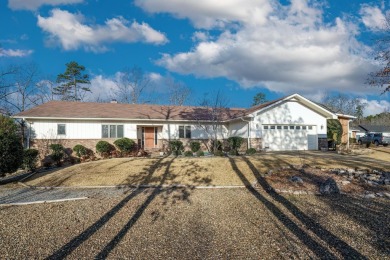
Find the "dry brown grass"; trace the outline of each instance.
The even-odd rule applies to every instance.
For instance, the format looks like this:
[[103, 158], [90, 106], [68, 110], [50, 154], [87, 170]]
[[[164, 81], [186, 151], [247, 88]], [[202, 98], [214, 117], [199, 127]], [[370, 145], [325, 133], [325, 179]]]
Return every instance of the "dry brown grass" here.
[[[163, 184], [168, 185], [176, 184], [205, 186], [234, 185], [244, 185], [233, 169], [229, 158], [218, 157], [198, 158], [169, 158], [126, 158], [105, 160], [80, 164], [54, 171], [38, 174], [26, 181], [26, 184], [36, 186], [89, 186], [134, 185], [144, 184], [157, 185]], [[262, 153], [248, 158], [257, 169], [262, 172], [291, 165], [301, 165], [306, 164], [328, 168], [365, 168], [390, 169], [390, 154], [376, 151], [368, 155], [341, 155], [325, 152], [310, 152]], [[234, 162], [247, 179], [252, 183], [255, 179], [246, 162], [240, 157], [233, 157]], [[165, 171], [169, 174], [164, 175]]]
[[[26, 184], [36, 186], [88, 186], [133, 185], [147, 184], [152, 185], [171, 185], [175, 184], [186, 185], [215, 186], [213, 185], [243, 185], [229, 164], [229, 159], [220, 157], [206, 158], [169, 158], [156, 159], [140, 158], [132, 159], [115, 159], [105, 160], [80, 164], [65, 168], [55, 171], [39, 174], [27, 181]], [[243, 168], [247, 167], [240, 157], [236, 159], [238, 165]], [[168, 174], [163, 181], [162, 177], [167, 170]], [[254, 182], [254, 177], [248, 174], [247, 178], [251, 178]], [[250, 172], [246, 169], [245, 172]]]

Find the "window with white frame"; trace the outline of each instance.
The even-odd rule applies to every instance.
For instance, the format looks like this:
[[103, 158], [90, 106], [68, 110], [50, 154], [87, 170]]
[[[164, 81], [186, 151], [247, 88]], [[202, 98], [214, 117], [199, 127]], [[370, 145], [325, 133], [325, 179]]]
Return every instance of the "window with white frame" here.
[[179, 138], [189, 138], [190, 140], [191, 136], [191, 126], [179, 126]]
[[124, 126], [122, 125], [102, 125], [102, 138], [123, 138], [124, 136]]
[[66, 135], [66, 125], [64, 124], [57, 124], [57, 135]]

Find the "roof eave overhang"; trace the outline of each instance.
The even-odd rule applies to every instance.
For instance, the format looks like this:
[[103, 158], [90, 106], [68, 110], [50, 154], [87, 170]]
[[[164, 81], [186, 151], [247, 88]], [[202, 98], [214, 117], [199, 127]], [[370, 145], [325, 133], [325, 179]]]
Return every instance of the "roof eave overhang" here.
[[[129, 122], [134, 121], [151, 122], [149, 121], [170, 122], [184, 122], [205, 123], [211, 123], [214, 121], [206, 120], [197, 120], [175, 119], [149, 119], [127, 118], [85, 118], [63, 117], [44, 117], [24, 116], [12, 116], [12, 118], [18, 119], [22, 119], [27, 121], [32, 120], [73, 120], [80, 121], [78, 120], [95, 121], [129, 121]], [[228, 120], [224, 120], [218, 122], [222, 123], [226, 123], [230, 121]]]
[[342, 118], [352, 120], [357, 118], [357, 117], [350, 115], [343, 114], [339, 113], [336, 113], [336, 115], [338, 118]]
[[265, 107], [255, 111], [253, 113], [258, 113], [276, 106], [286, 101], [290, 100], [294, 98], [301, 102], [318, 113], [322, 115], [327, 119], [338, 119], [338, 116], [332, 112], [320, 106], [309, 100], [298, 94], [293, 94], [289, 96], [288, 96], [283, 99], [280, 100]]

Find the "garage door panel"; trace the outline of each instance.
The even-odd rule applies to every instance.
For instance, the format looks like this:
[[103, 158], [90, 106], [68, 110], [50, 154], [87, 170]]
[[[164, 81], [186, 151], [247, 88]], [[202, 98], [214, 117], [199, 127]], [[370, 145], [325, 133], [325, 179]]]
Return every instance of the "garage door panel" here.
[[268, 148], [275, 151], [290, 150], [317, 150], [318, 146], [318, 135], [316, 134], [316, 130], [314, 126], [298, 126], [297, 129], [291, 129], [290, 125], [287, 130], [282, 126], [282, 129], [277, 129], [277, 125], [273, 126], [271, 130], [271, 124], [268, 129], [264, 129], [263, 132], [264, 147]]

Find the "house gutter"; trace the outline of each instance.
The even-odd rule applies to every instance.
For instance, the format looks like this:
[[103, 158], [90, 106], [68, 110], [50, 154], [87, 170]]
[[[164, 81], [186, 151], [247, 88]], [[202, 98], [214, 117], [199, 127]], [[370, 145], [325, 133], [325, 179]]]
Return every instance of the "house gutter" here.
[[[21, 119], [40, 120], [73, 120], [77, 121], [77, 120], [98, 121], [135, 121], [135, 122], [139, 121], [146, 122], [155, 121], [159, 121], [163, 122], [167, 120], [168, 119], [144, 119], [130, 118], [132, 119], [126, 118], [82, 118], [62, 117], [29, 117], [13, 116], [11, 117], [17, 119]], [[173, 120], [169, 119], [169, 121], [174, 122], [198, 122], [207, 123], [211, 123], [214, 121], [202, 120], [187, 120], [179, 119]], [[229, 119], [231, 120], [227, 120], [219, 121], [222, 123], [227, 123], [232, 121], [235, 119]]]

